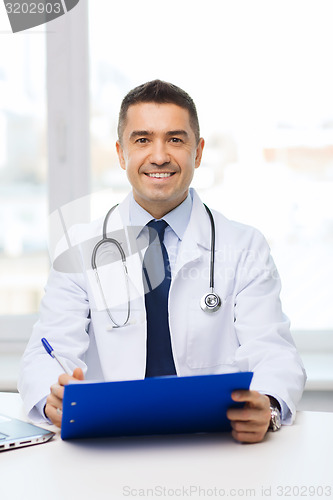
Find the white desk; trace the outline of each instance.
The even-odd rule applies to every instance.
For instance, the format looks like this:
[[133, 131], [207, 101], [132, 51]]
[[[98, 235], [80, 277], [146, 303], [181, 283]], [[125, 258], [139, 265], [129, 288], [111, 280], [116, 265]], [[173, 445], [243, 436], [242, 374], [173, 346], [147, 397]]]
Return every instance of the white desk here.
[[[300, 412], [294, 426], [284, 426], [280, 432], [268, 434], [264, 442], [252, 445], [243, 445], [235, 442], [229, 434], [159, 437], [62, 441], [58, 435], [48, 443], [0, 453], [0, 500], [93, 500], [106, 499], [111, 500], [141, 498], [157, 499], [186, 498], [196, 499], [232, 497], [238, 498], [310, 498], [333, 499], [333, 413]], [[0, 393], [0, 409], [2, 413], [24, 419], [20, 396], [16, 394]], [[317, 487], [314, 496], [310, 486]]]

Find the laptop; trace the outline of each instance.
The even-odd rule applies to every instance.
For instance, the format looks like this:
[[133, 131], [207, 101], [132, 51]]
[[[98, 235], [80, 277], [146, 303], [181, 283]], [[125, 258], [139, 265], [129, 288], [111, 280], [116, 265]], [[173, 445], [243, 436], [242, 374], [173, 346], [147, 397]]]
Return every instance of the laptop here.
[[43, 443], [49, 441], [55, 434], [53, 431], [47, 430], [26, 422], [1, 414], [0, 415], [0, 452], [12, 449]]

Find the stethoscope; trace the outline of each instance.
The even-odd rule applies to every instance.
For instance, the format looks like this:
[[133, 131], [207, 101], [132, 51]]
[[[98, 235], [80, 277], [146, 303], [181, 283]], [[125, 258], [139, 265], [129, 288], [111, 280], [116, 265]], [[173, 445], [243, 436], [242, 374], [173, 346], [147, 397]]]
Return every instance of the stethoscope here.
[[[111, 214], [118, 205], [114, 205], [106, 214], [103, 224], [103, 234], [102, 238], [95, 246], [92, 251], [91, 262], [92, 269], [94, 270], [97, 282], [103, 301], [105, 309], [109, 317], [113, 324], [113, 328], [118, 328], [129, 324], [130, 310], [130, 303], [129, 280], [125, 253], [120, 243], [116, 239], [107, 237], [107, 227], [109, 218]], [[118, 323], [113, 317], [107, 303], [99, 276], [96, 260], [97, 253], [100, 247], [106, 243], [115, 245], [120, 255], [123, 267], [127, 294], [127, 309], [126, 318], [123, 323]], [[200, 301], [200, 306], [203, 311], [210, 313], [218, 311], [221, 306], [221, 299], [214, 289], [215, 252], [215, 225], [213, 216], [209, 208], [204, 204], [206, 210], [210, 220], [211, 228], [210, 270], [210, 291], [203, 296]]]

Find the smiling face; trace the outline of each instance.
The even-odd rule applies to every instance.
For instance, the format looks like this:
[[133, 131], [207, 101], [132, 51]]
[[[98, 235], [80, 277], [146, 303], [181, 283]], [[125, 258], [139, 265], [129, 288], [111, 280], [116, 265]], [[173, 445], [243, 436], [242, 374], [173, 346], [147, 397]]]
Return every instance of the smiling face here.
[[155, 218], [160, 218], [176, 207], [185, 200], [195, 169], [200, 165], [204, 143], [203, 138], [196, 142], [195, 136], [190, 124], [189, 113], [186, 109], [174, 104], [158, 104], [153, 102], [134, 104], [128, 108], [122, 139], [116, 143], [117, 151], [121, 167], [126, 170], [129, 181], [132, 185], [134, 198], [139, 204]]

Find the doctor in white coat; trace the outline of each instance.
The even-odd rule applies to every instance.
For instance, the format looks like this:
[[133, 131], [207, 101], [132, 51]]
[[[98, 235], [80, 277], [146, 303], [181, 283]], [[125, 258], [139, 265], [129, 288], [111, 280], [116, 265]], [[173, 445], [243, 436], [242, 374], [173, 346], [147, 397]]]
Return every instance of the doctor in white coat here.
[[[282, 311], [279, 297], [280, 281], [266, 241], [256, 229], [229, 220], [219, 213], [212, 210], [216, 231], [215, 254], [215, 288], [221, 299], [221, 308], [212, 314], [202, 311], [199, 301], [209, 289], [211, 230], [209, 217], [198, 195], [190, 186], [195, 170], [200, 164], [204, 146], [193, 101], [184, 91], [173, 85], [157, 80], [140, 86], [129, 93], [123, 101], [119, 119], [117, 151], [121, 167], [125, 170], [133, 191], [111, 214], [107, 223], [107, 235], [118, 239], [125, 251], [129, 278], [127, 294], [120, 260], [99, 266], [99, 276], [104, 291], [103, 298], [91, 264], [91, 253], [102, 234], [103, 220], [75, 227], [69, 232], [73, 251], [66, 254], [67, 265], [60, 259], [54, 262], [41, 306], [40, 315], [22, 360], [18, 387], [30, 418], [39, 421], [46, 418], [60, 427], [64, 387], [70, 379], [127, 380], [145, 378], [147, 328], [142, 273], [142, 259], [148, 244], [148, 229], [145, 225], [152, 219], [164, 219], [168, 224], [163, 240], [169, 255], [172, 276], [168, 304], [171, 347], [177, 375], [182, 376], [243, 371], [254, 371], [250, 390], [233, 393], [233, 400], [246, 402], [242, 409], [230, 409], [228, 413], [234, 438], [243, 442], [257, 442], [263, 439], [268, 429], [276, 430], [280, 427], [279, 418], [286, 424], [292, 423], [305, 384], [305, 372], [289, 331], [289, 322]], [[45, 336], [73, 373], [73, 377], [66, 375], [44, 350], [40, 343]], [[122, 323], [126, 317], [128, 301], [131, 305], [128, 325], [112, 329], [113, 321]]]

